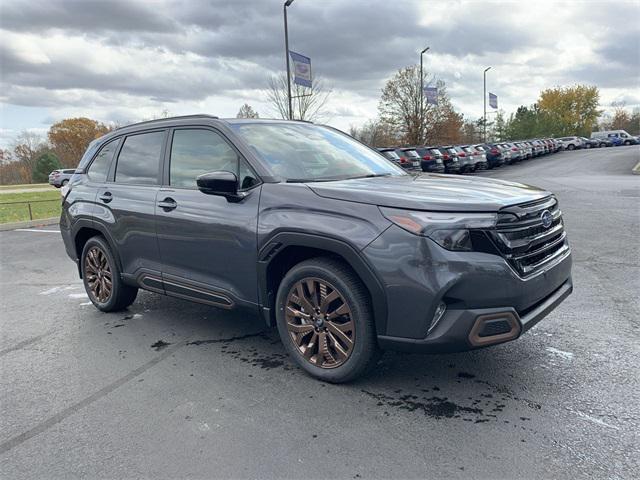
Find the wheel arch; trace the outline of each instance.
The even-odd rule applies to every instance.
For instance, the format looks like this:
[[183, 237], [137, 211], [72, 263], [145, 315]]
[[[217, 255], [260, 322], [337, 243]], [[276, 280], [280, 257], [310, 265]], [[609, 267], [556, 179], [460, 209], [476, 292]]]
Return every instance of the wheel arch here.
[[307, 259], [322, 256], [328, 256], [339, 259], [348, 265], [358, 276], [367, 290], [371, 300], [377, 334], [382, 334], [386, 331], [387, 315], [386, 297], [383, 286], [372, 269], [356, 248], [342, 240], [331, 237], [292, 232], [282, 232], [271, 238], [260, 250], [258, 256], [258, 288], [259, 300], [267, 325], [275, 326], [275, 298], [280, 282], [288, 270], [296, 264]]
[[82, 278], [81, 255], [87, 241], [94, 236], [102, 236], [108, 244], [120, 270], [122, 270], [122, 265], [119, 255], [112, 238], [107, 231], [101, 224], [94, 222], [87, 222], [80, 220], [74, 227], [73, 239], [76, 253], [78, 260], [78, 267], [80, 278]]

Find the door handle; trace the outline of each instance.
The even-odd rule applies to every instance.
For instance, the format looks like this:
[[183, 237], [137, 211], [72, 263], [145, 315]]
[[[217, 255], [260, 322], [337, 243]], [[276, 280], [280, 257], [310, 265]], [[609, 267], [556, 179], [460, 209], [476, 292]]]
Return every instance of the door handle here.
[[173, 199], [169, 197], [168, 197], [163, 200], [159, 202], [158, 201], [158, 206], [164, 210], [166, 212], [173, 210], [178, 207], [177, 206], [177, 202]]
[[104, 192], [103, 194], [98, 197], [105, 203], [108, 203], [112, 201], [113, 197], [111, 192]]

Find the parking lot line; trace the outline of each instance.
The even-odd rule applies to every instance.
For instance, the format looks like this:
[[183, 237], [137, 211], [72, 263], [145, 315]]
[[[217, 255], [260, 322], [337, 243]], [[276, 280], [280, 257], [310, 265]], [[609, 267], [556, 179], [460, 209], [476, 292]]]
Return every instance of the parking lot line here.
[[16, 229], [12, 231], [27, 232], [33, 232], [52, 233], [60, 233], [60, 231], [58, 230], [52, 230], [34, 229], [30, 229], [26, 228], [28, 229]]

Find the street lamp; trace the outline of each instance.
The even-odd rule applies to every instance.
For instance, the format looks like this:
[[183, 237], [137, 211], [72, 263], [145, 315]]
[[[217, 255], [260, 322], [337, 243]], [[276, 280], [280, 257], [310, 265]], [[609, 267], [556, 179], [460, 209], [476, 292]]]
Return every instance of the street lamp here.
[[291, 92], [290, 64], [289, 55], [288, 31], [287, 20], [287, 8], [292, 4], [294, 0], [286, 0], [283, 7], [284, 19], [285, 43], [286, 71], [287, 69], [287, 82], [288, 114], [289, 120], [293, 119], [292, 99]]
[[484, 93], [483, 98], [484, 106], [483, 121], [483, 139], [486, 144], [487, 139], [486, 138], [486, 72], [490, 70], [492, 67], [490, 66], [485, 69], [483, 73], [483, 89]]
[[423, 56], [431, 47], [426, 47], [421, 51], [420, 56], [420, 139], [419, 139], [422, 143], [423, 131], [423, 114], [424, 116], [423, 109], [423, 93], [424, 89], [423, 80]]

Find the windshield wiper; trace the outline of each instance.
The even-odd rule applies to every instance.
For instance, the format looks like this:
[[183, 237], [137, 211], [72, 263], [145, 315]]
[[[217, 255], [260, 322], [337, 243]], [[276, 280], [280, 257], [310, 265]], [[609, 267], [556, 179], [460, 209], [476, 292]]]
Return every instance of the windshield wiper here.
[[286, 183], [301, 183], [322, 182], [337, 181], [366, 178], [383, 177], [394, 175], [391, 173], [382, 173], [380, 174], [369, 174], [357, 176], [347, 177], [324, 177], [304, 179], [296, 178], [290, 178], [286, 180]]
[[322, 182], [326, 182], [339, 180], [343, 180], [345, 178], [310, 178], [306, 179], [300, 178], [288, 178], [290, 179], [286, 179], [286, 183], [303, 183]]

